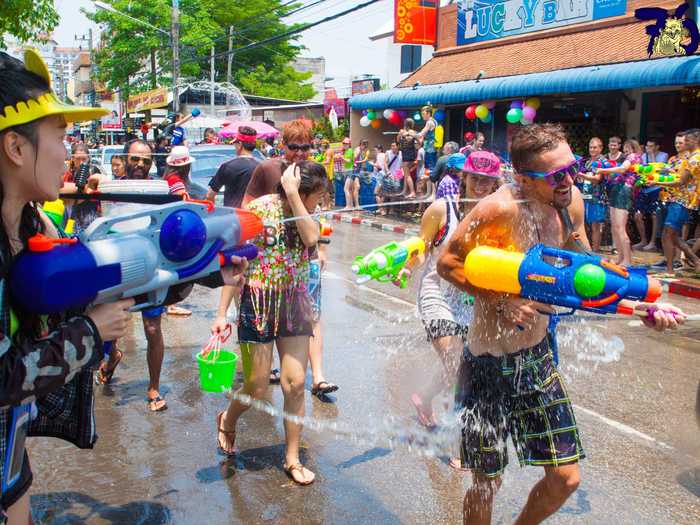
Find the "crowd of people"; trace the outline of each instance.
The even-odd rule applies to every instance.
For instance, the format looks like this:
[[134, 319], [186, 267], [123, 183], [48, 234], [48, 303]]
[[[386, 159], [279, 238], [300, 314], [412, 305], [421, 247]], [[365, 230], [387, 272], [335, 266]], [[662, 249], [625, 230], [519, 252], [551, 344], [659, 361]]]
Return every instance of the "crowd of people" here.
[[[231, 266], [198, 283], [222, 289], [211, 332], [216, 336], [235, 323], [243, 363], [244, 383], [212, 424], [212, 440], [224, 455], [236, 454], [238, 422], [253, 400], [263, 400], [270, 382], [280, 382], [287, 416], [305, 416], [305, 375], [311, 362], [314, 394], [323, 395], [339, 388], [325, 379], [322, 366], [321, 277], [326, 261], [316, 214], [328, 194], [330, 166], [344, 174], [344, 190], [350, 206], [356, 203], [357, 180], [366, 172], [378, 172], [382, 195], [386, 177], [402, 179], [401, 190], [410, 200], [420, 188], [434, 198], [421, 217], [421, 235], [428, 253], [408, 264], [402, 276], [409, 277], [424, 265], [418, 297], [419, 310], [427, 336], [443, 362], [444, 370], [423, 390], [410, 397], [423, 425], [435, 426], [432, 398], [447, 386], [457, 383], [455, 405], [462, 415], [460, 456], [452, 466], [474, 473], [463, 503], [465, 523], [490, 523], [493, 500], [507, 462], [506, 437], [512, 436], [521, 463], [544, 467], [544, 477], [533, 488], [517, 523], [538, 523], [556, 511], [579, 485], [579, 460], [584, 456], [575, 419], [553, 352], [556, 335], [548, 322], [552, 308], [508, 294], [497, 294], [474, 287], [464, 275], [464, 257], [483, 239], [524, 252], [537, 242], [583, 252], [590, 249], [585, 228], [584, 193], [572, 187], [582, 171], [560, 127], [552, 125], [524, 125], [515, 135], [509, 151], [514, 174], [503, 168], [500, 158], [483, 149], [483, 136], [462, 153], [454, 143], [444, 144], [445, 158], [438, 161], [431, 107], [422, 109], [426, 125], [417, 133], [409, 121], [386, 153], [379, 147], [372, 158], [365, 140], [353, 150], [347, 138], [333, 154], [302, 120], [286, 124], [278, 152], [260, 163], [250, 158], [258, 137], [252, 128], [241, 127], [233, 140], [238, 156], [222, 164], [210, 183], [207, 198], [213, 201], [224, 186], [226, 204], [245, 207], [263, 220], [265, 232], [253, 240], [260, 254], [249, 263], [234, 257]], [[130, 299], [46, 317], [21, 311], [6, 292], [9, 268], [37, 232], [57, 239], [66, 236], [42, 210], [41, 203], [75, 191], [84, 148], [75, 146], [69, 172], [65, 174], [65, 123], [100, 116], [100, 109], [71, 107], [57, 101], [51, 90], [49, 73], [37, 55], [30, 55], [23, 63], [0, 52], [0, 201], [0, 253], [2, 268], [0, 291], [0, 510], [11, 525], [31, 523], [28, 491], [33, 481], [24, 437], [42, 435], [63, 438], [85, 449], [95, 444], [93, 368], [99, 385], [110, 382], [123, 355], [116, 345], [105, 360], [102, 342], [122, 339], [129, 330]], [[149, 383], [146, 394], [147, 410], [159, 413], [168, 406], [159, 389], [165, 344], [161, 323], [164, 306], [140, 312], [146, 337]], [[116, 178], [147, 180], [154, 160], [154, 145], [137, 137], [124, 145], [123, 154], [112, 162]], [[638, 145], [624, 143], [625, 156], [611, 152], [618, 165], [586, 172], [613, 179], [607, 198], [622, 210], [634, 197], [626, 176], [628, 166], [637, 162]], [[187, 194], [192, 161], [183, 135], [173, 131], [177, 141], [166, 156], [162, 175], [172, 194]], [[300, 462], [301, 420], [286, 418], [284, 470], [297, 485], [309, 485], [316, 474]], [[658, 331], [675, 327], [685, 319], [682, 310], [665, 304], [625, 303], [628, 308], [644, 310], [643, 324]], [[683, 156], [677, 168], [686, 182], [670, 187], [690, 193], [688, 180], [698, 178], [697, 135], [693, 130], [684, 134]], [[87, 199], [66, 203], [83, 228], [100, 213], [100, 208]], [[667, 198], [666, 217], [660, 224], [678, 226], [682, 215]], [[93, 173], [86, 188], [99, 189], [102, 179]], [[618, 231], [619, 257], [629, 256]], [[325, 148], [322, 163], [308, 159]], [[279, 370], [273, 368], [273, 348], [279, 353]], [[407, 182], [420, 164], [415, 187]], [[231, 303], [237, 304], [235, 317], [228, 314]], [[620, 222], [622, 213], [610, 214]]]

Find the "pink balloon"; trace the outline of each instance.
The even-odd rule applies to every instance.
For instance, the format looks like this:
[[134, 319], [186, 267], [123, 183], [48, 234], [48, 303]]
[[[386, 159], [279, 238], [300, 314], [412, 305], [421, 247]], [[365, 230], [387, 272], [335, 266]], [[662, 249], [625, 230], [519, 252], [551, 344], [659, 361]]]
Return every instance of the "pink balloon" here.
[[525, 106], [522, 110], [522, 115], [524, 119], [530, 121], [530, 122], [534, 121], [536, 114], [536, 110], [533, 108], [529, 106]]

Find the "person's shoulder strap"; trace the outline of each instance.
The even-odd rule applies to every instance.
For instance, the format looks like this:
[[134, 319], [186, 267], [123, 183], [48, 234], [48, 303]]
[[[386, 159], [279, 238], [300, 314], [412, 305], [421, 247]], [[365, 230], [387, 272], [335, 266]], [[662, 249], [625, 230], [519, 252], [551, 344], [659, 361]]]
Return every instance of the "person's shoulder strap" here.
[[572, 239], [577, 248], [583, 253], [588, 254], [592, 254], [584, 245], [581, 241], [579, 237], [575, 233], [575, 231], [572, 220], [569, 213], [568, 208], [562, 208], [558, 211], [565, 229], [565, 243]]

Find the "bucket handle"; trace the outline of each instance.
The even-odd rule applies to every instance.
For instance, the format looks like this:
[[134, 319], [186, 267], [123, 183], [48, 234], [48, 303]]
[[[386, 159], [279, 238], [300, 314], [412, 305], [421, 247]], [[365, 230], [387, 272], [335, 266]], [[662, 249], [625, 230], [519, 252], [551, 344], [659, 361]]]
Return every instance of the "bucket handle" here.
[[207, 357], [212, 350], [214, 354], [212, 361], [217, 361], [221, 349], [221, 345], [228, 340], [232, 333], [232, 328], [230, 322], [223, 330], [212, 334], [208, 342], [203, 348], [201, 353], [202, 357]]

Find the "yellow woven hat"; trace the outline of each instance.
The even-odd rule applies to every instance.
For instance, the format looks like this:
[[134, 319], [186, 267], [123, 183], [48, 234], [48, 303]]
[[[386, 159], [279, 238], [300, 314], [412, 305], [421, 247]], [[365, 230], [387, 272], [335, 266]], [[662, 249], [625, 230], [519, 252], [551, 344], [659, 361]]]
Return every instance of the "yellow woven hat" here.
[[[18, 102], [15, 106], [9, 105], [5, 107], [0, 115], [0, 131], [13, 126], [25, 124], [44, 117], [54, 115], [64, 115], [66, 122], [76, 122], [96, 119], [108, 114], [109, 110], [101, 108], [72, 106], [61, 101], [50, 91], [36, 98]], [[48, 69], [44, 61], [35, 49], [26, 49], [24, 56], [25, 67], [45, 80], [51, 89], [51, 77]]]

